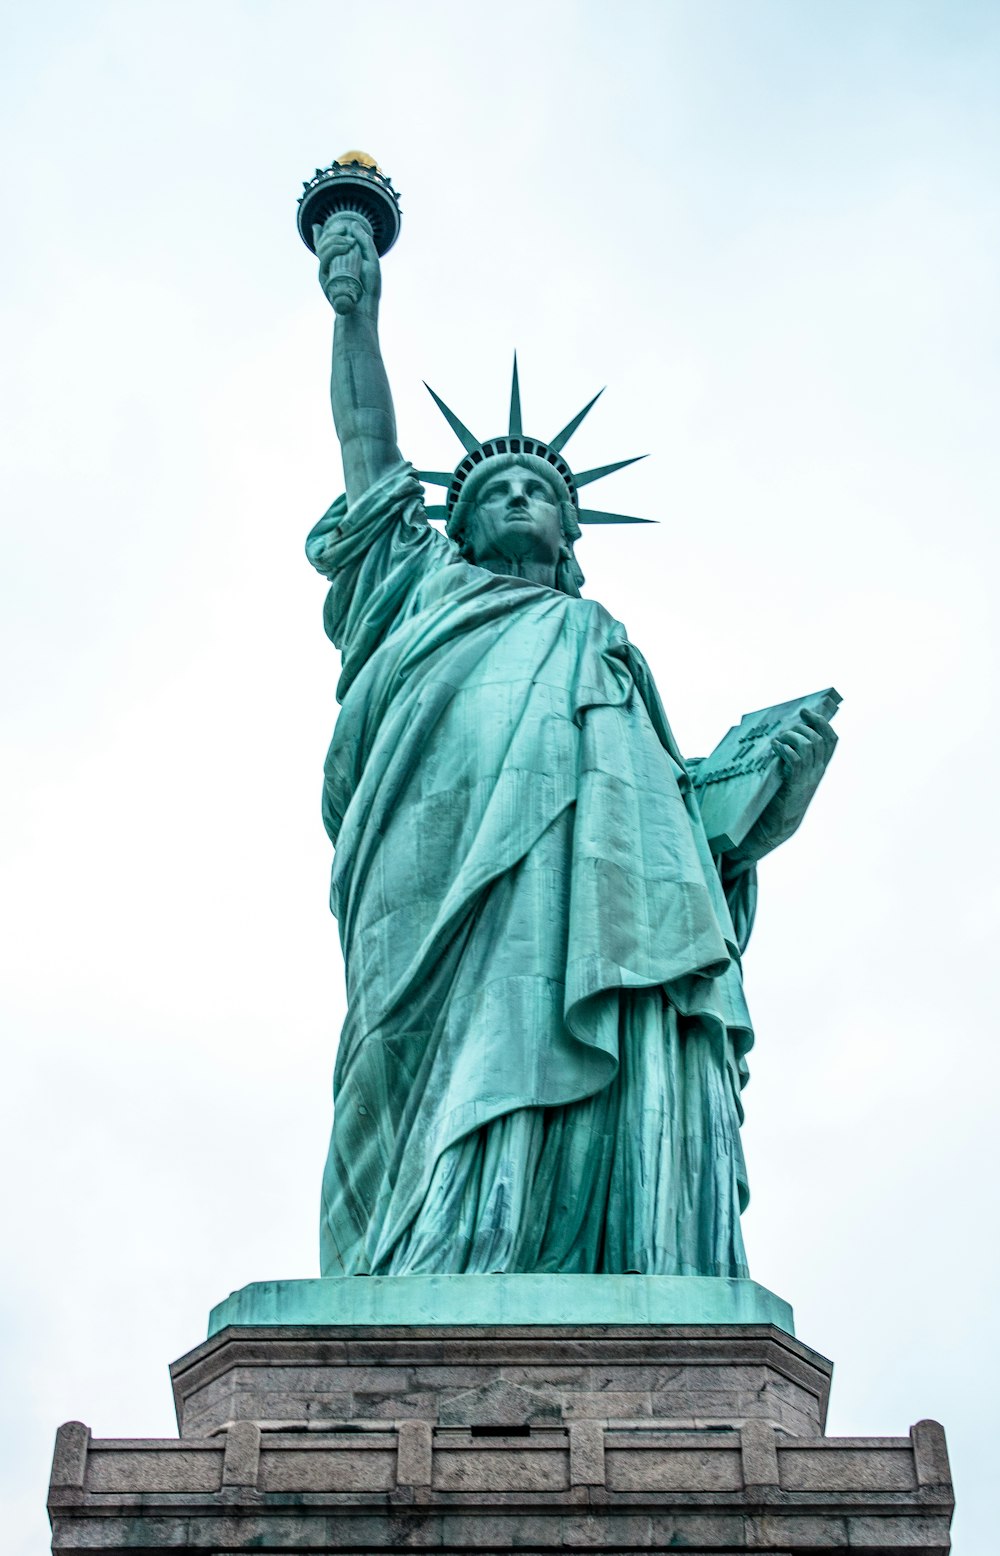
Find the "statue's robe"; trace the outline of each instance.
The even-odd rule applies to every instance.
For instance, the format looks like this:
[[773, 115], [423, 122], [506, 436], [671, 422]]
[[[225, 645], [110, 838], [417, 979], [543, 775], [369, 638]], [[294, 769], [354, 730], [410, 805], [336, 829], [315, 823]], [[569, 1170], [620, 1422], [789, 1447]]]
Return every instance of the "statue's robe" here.
[[747, 1196], [739, 1132], [746, 1054], [752, 1040], [738, 960], [753, 917], [753, 870], [712, 860], [689, 781], [647, 668], [622, 627], [597, 603], [473, 566], [425, 519], [420, 486], [409, 466], [399, 466], [348, 509], [341, 498], [311, 532], [306, 553], [331, 583], [324, 612], [325, 630], [343, 654], [339, 716], [325, 766], [324, 821], [335, 848], [331, 896], [345, 954], [348, 1008], [335, 1065], [333, 1131], [323, 1187], [323, 1274], [547, 1270], [746, 1275], [739, 1217]]

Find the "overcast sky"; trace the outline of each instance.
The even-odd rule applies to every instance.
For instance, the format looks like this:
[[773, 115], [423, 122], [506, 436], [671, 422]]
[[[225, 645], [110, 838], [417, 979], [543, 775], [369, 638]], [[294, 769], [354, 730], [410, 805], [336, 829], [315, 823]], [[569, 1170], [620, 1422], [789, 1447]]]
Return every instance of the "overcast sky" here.
[[753, 1200], [744, 1222], [752, 1275], [794, 1304], [799, 1338], [836, 1361], [830, 1431], [898, 1436], [925, 1415], [946, 1425], [959, 1497], [958, 1551], [986, 1556], [995, 1543], [997, 1200], [995, 573], [997, 508], [1000, 6], [964, 0], [699, 0], [467, 3], [41, 0], [10, 17], [1, 53], [3, 414], [1, 1020], [9, 1046], [1, 1142], [8, 1215], [1, 1286], [6, 1556], [46, 1549], [44, 1503], [54, 1427], [78, 1417], [104, 1437], [174, 1433], [166, 1365], [203, 1339], [209, 1307], [247, 1281], [317, 1273], [317, 1218], [343, 982], [318, 797], [339, 663], [321, 628], [322, 584], [302, 557], [303, 536], [342, 486], [327, 394], [331, 316], [293, 222], [301, 181], [348, 146], [371, 150], [403, 193], [403, 233], [384, 265], [383, 336], [404, 455], [431, 469], [453, 465], [461, 451], [419, 382], [424, 377], [482, 437], [503, 430], [513, 348], [520, 355], [526, 433], [551, 436], [601, 384], [610, 388], [567, 451], [577, 469], [648, 451], [645, 462], [592, 489], [593, 503], [659, 518], [659, 527], [586, 533], [578, 551], [589, 585], [649, 658], [682, 748], [700, 755], [745, 711], [832, 684], [843, 694], [838, 755], [802, 832], [765, 866], [746, 979], [758, 1032], [744, 1129]]

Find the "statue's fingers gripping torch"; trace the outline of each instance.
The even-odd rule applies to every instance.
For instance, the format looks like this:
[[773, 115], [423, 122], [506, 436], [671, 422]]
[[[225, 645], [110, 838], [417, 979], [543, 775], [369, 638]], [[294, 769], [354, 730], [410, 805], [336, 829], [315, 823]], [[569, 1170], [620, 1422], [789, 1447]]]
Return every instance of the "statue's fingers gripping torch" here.
[[[333, 162], [329, 169], [317, 169], [312, 180], [306, 182], [298, 205], [297, 226], [303, 241], [312, 252], [317, 252], [312, 229], [321, 227], [335, 213], [350, 213], [367, 223], [380, 258], [390, 249], [398, 236], [401, 222], [399, 196], [373, 159], [362, 151], [349, 151]], [[349, 251], [332, 259], [327, 275], [327, 294], [337, 314], [352, 313], [362, 295], [361, 254], [354, 245]]]

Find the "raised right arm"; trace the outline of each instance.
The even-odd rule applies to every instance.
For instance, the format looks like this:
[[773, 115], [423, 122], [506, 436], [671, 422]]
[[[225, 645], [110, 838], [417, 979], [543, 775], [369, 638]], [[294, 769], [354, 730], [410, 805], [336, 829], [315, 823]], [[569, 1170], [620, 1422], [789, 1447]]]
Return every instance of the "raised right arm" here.
[[341, 447], [348, 507], [352, 505], [379, 479], [400, 464], [393, 405], [378, 338], [378, 313], [380, 290], [380, 264], [367, 222], [347, 212], [330, 217], [322, 228], [313, 229], [320, 266], [320, 282], [326, 293], [331, 261], [355, 247], [360, 250], [363, 293], [353, 312], [335, 316], [331, 381], [331, 400], [335, 427]]

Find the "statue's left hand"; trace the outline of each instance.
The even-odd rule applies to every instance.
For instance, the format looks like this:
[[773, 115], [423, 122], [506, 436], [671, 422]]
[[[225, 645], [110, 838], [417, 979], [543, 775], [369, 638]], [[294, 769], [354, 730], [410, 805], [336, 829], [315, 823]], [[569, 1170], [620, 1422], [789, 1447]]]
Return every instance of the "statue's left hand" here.
[[771, 742], [783, 767], [782, 785], [744, 841], [739, 853], [743, 857], [759, 859], [787, 840], [798, 828], [835, 750], [837, 738], [828, 720], [808, 709], [803, 709], [796, 724]]

